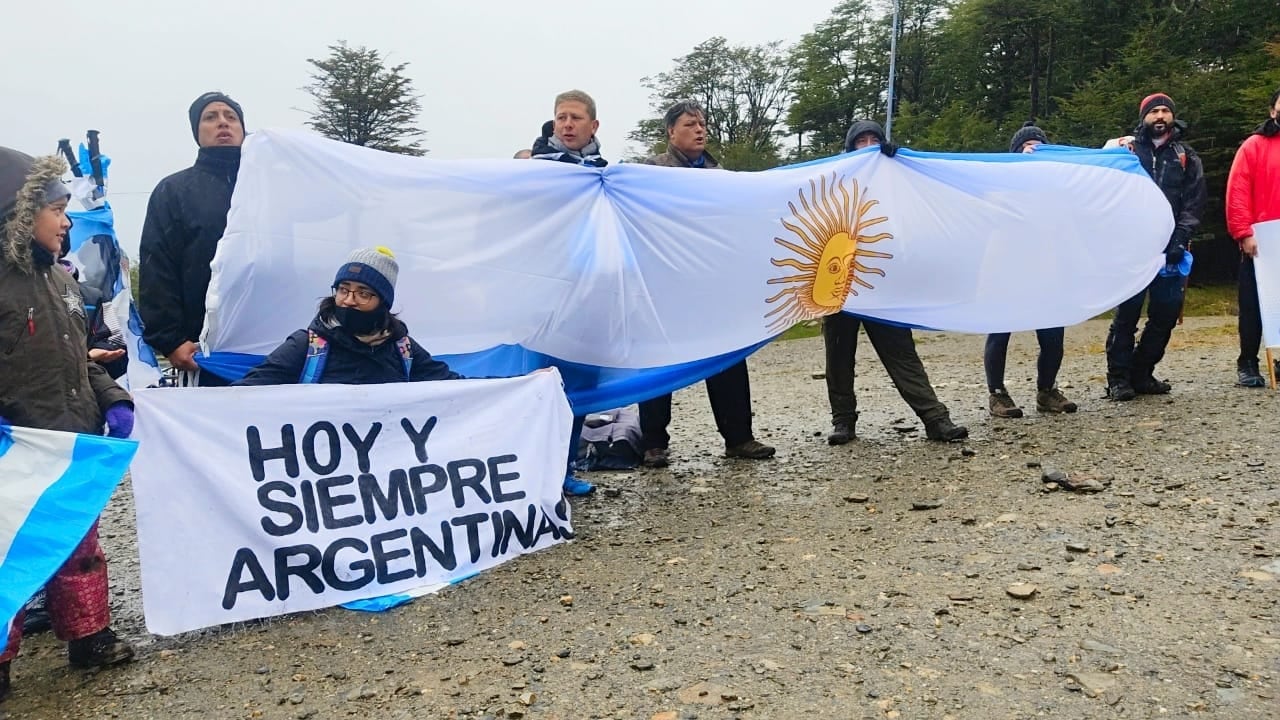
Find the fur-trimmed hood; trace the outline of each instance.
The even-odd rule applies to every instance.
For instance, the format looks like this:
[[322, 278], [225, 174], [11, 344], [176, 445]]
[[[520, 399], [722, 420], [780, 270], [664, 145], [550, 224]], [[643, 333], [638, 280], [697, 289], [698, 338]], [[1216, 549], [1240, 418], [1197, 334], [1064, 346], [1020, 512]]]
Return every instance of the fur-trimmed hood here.
[[36, 214], [48, 203], [47, 190], [53, 184], [60, 181], [67, 169], [67, 163], [60, 157], [51, 155], [33, 159], [14, 151], [8, 151], [0, 158], [8, 162], [9, 166], [4, 170], [15, 171], [14, 163], [26, 163], [25, 179], [13, 196], [0, 197], [0, 207], [9, 208], [3, 218], [3, 228], [0, 232], [0, 261], [12, 265], [24, 274], [33, 274], [32, 243]]

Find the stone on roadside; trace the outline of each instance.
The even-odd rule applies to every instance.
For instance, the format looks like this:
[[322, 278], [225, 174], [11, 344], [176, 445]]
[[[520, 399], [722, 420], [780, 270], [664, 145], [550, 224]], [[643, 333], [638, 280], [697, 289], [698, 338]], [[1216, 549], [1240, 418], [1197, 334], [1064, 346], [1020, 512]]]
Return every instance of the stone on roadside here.
[[1038, 591], [1038, 587], [1030, 583], [1016, 583], [1007, 587], [1005, 591], [1008, 595], [1016, 599], [1029, 599], [1035, 595]]

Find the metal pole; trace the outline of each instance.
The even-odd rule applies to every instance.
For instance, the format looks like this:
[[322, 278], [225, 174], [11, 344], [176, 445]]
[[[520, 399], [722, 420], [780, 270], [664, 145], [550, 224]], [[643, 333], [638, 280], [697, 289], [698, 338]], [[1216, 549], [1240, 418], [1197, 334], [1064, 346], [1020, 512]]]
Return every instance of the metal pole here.
[[896, 43], [898, 34], [900, 7], [899, 0], [893, 0], [892, 21], [891, 28], [889, 68], [888, 75], [887, 102], [885, 132], [887, 141], [892, 141], [892, 126], [894, 110], [894, 91], [896, 75]]

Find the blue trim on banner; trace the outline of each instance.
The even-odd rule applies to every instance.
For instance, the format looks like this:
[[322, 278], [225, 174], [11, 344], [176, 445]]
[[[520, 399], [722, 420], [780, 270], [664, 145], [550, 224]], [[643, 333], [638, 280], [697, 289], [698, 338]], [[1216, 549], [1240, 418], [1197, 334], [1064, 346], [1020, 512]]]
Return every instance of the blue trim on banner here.
[[[436, 356], [462, 375], [475, 378], [520, 376], [541, 368], [555, 367], [560, 371], [571, 406], [577, 415], [605, 411], [672, 392], [712, 376], [736, 364], [774, 339], [770, 338], [755, 345], [711, 358], [668, 366], [642, 369], [605, 368], [565, 361], [515, 345], [505, 345], [474, 353]], [[200, 367], [220, 377], [234, 380], [242, 377], [264, 360], [263, 356], [239, 353], [216, 352], [209, 356], [197, 353], [196, 360]]]
[[136, 441], [79, 435], [73, 445], [71, 462], [66, 470], [38, 499], [16, 534], [0, 570], [0, 616], [5, 626], [22, 607], [56, 572], [75, 549], [101, 513], [127, 469], [137, 449]]
[[[896, 157], [908, 159], [937, 159], [969, 162], [1014, 163], [1038, 160], [1048, 160], [1073, 164], [1108, 168], [1136, 174], [1147, 174], [1135, 156], [1124, 148], [1099, 149], [1057, 145], [1041, 145], [1031, 154], [1001, 152], [983, 153], [925, 152], [903, 147], [898, 150]], [[855, 154], [878, 152], [878, 148], [871, 147], [858, 150], [771, 169], [780, 170], [817, 166], [846, 158]]]

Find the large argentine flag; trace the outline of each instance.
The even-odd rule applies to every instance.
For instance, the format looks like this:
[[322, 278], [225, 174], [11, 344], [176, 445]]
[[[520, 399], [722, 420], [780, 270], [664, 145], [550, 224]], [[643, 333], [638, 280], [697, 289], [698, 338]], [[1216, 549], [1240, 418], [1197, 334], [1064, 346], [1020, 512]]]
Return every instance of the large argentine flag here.
[[1015, 331], [1073, 324], [1113, 307], [1142, 289], [1157, 273], [1173, 223], [1169, 205], [1132, 155], [1124, 150], [1048, 150], [1034, 154], [944, 155], [906, 151], [891, 159], [869, 150], [761, 173], [708, 172], [625, 164], [599, 169], [550, 162], [503, 160], [439, 161], [386, 154], [297, 132], [265, 131], [247, 140], [226, 231], [214, 260], [203, 343], [206, 367], [233, 378], [308, 321], [346, 254], [358, 246], [389, 245], [401, 263], [395, 307], [419, 341], [469, 374], [503, 375], [553, 361], [560, 365], [577, 412], [658, 394], [729, 365], [796, 322], [844, 311], [899, 324], [971, 332]]
[[127, 469], [138, 445], [133, 441], [0, 425], [0, 632], [5, 631], [19, 610], [53, 575], [74, 550], [100, 514]]

